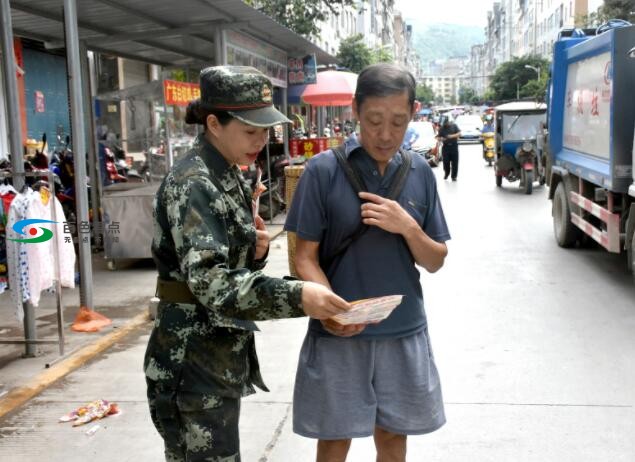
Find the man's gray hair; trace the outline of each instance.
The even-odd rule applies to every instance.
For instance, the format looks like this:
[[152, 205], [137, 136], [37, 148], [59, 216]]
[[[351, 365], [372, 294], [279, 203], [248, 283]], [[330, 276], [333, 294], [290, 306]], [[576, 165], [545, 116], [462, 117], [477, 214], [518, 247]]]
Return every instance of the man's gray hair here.
[[360, 108], [365, 99], [369, 97], [379, 97], [390, 96], [407, 92], [409, 104], [411, 108], [414, 106], [416, 91], [416, 82], [414, 77], [409, 71], [402, 67], [394, 64], [386, 63], [378, 63], [366, 67], [362, 70], [358, 77], [355, 95], [355, 100], [358, 108]]

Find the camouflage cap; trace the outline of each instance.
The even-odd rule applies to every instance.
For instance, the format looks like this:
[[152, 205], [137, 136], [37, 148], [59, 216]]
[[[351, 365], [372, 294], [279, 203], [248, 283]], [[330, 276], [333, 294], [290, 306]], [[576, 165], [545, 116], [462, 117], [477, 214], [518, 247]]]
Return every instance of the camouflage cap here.
[[224, 110], [237, 119], [249, 125], [260, 127], [268, 127], [282, 123], [291, 123], [286, 117], [273, 106], [273, 85], [267, 77], [255, 68], [247, 66], [216, 66], [203, 69], [200, 74], [201, 102], [204, 107], [211, 110]]

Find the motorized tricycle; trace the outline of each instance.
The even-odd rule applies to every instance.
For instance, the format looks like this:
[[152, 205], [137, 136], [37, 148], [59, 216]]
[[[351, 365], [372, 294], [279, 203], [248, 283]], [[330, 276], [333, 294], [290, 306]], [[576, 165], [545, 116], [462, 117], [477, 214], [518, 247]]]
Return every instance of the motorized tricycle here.
[[537, 180], [541, 185], [545, 183], [545, 169], [540, 158], [541, 154], [537, 147], [537, 137], [546, 119], [546, 105], [529, 101], [506, 103], [495, 108], [496, 120], [496, 146], [495, 175], [497, 187], [501, 187], [503, 178], [510, 182], [520, 181], [520, 186], [526, 194], [532, 194], [533, 184]]

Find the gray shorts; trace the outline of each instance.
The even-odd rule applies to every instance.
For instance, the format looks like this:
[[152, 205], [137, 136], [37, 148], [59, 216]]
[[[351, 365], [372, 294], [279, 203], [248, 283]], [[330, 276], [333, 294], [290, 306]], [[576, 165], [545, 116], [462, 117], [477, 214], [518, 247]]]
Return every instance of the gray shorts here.
[[301, 349], [295, 385], [293, 405], [293, 431], [302, 436], [326, 440], [345, 439], [371, 436], [376, 426], [396, 434], [409, 435], [424, 434], [437, 430], [446, 422], [439, 376], [435, 365], [426, 329], [418, 333], [402, 338], [377, 340], [320, 336], [308, 332]]

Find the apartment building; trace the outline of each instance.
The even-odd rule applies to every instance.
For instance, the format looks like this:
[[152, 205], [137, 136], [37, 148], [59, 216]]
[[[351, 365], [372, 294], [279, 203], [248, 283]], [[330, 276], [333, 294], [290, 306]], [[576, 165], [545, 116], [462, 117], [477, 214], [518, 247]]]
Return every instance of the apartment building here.
[[518, 22], [520, 26], [516, 31], [512, 50], [513, 56], [520, 56], [528, 54], [535, 54], [550, 59], [553, 45], [561, 29], [574, 27], [577, 19], [589, 13], [588, 0], [525, 0], [517, 3], [516, 13]]
[[492, 75], [500, 64], [525, 55], [538, 55], [551, 60], [552, 48], [561, 28], [573, 28], [581, 18], [602, 5], [603, 0], [502, 0], [493, 3], [491, 10], [487, 12], [487, 24], [485, 28], [485, 43], [472, 48], [470, 59], [469, 74], [466, 83], [481, 96], [486, 90]]
[[445, 104], [450, 104], [457, 101], [459, 85], [458, 84], [458, 80], [456, 76], [446, 75], [425, 75], [421, 78], [421, 82], [430, 88], [431, 88], [438, 102]]
[[320, 24], [320, 34], [313, 42], [332, 55], [336, 55], [339, 49], [341, 41], [356, 34], [361, 34], [366, 46], [374, 52], [385, 50], [393, 56], [395, 62], [402, 65], [408, 69], [417, 77], [421, 75], [419, 58], [413, 46], [413, 32], [412, 25], [407, 24], [401, 13], [394, 9], [394, 0], [360, 0], [355, 7], [345, 7], [338, 10], [336, 14], [329, 15], [326, 21]]

